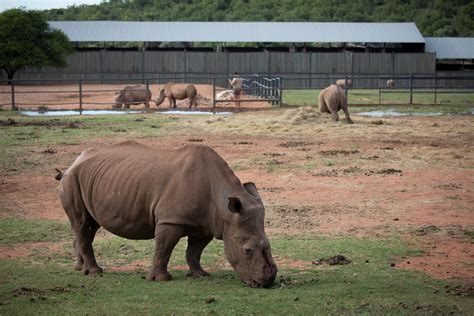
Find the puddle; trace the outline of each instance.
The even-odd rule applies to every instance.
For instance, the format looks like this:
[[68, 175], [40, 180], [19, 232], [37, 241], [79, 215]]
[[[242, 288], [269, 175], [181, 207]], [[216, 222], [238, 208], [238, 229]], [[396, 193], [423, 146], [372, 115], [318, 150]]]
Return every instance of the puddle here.
[[[43, 112], [33, 111], [21, 111], [20, 114], [27, 116], [71, 116], [80, 115], [81, 113], [78, 111], [69, 110], [65, 110], [61, 111], [60, 110], [56, 111], [47, 111]], [[132, 114], [141, 113], [141, 111], [125, 111], [105, 110], [86, 110], [82, 111], [82, 115], [97, 115], [112, 114], [116, 115], [117, 114]]]
[[436, 116], [443, 115], [443, 113], [439, 112], [424, 112], [426, 113], [420, 112], [400, 112], [389, 110], [385, 111], [372, 111], [355, 113], [355, 114], [364, 116], [375, 117], [386, 117], [395, 116], [393, 117], [400, 116]]
[[[38, 117], [43, 116], [70, 116], [81, 115], [81, 113], [79, 111], [69, 110], [59, 110], [57, 111], [46, 111], [42, 112], [34, 111], [21, 111], [20, 114], [27, 116], [34, 116]], [[217, 112], [195, 111], [179, 111], [162, 111], [156, 112], [157, 114], [176, 115], [231, 115], [233, 112]], [[143, 113], [143, 111], [138, 111], [132, 110], [128, 111], [112, 110], [83, 110], [82, 115], [110, 115], [128, 114], [132, 114]]]
[[159, 114], [176, 115], [230, 115], [234, 113], [230, 112], [219, 112], [199, 111], [186, 111], [172, 110], [170, 111], [160, 111], [155, 113]]

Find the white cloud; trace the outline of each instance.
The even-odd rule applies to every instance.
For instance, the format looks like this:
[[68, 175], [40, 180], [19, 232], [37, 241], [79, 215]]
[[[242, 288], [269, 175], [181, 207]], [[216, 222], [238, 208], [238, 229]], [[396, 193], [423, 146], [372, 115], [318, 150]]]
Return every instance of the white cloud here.
[[15, 8], [22, 6], [29, 10], [40, 10], [56, 8], [65, 8], [72, 5], [89, 4], [98, 4], [104, 1], [102, 0], [0, 0], [0, 12], [10, 9]]

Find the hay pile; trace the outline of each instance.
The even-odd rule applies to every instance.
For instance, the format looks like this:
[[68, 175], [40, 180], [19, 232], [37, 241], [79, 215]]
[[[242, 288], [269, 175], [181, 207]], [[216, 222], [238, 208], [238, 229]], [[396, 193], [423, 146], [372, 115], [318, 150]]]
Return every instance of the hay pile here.
[[282, 123], [288, 123], [294, 125], [298, 125], [311, 122], [316, 122], [320, 120], [321, 114], [313, 109], [314, 108], [307, 106], [309, 107], [300, 107], [296, 109], [286, 110], [280, 117], [275, 120]]

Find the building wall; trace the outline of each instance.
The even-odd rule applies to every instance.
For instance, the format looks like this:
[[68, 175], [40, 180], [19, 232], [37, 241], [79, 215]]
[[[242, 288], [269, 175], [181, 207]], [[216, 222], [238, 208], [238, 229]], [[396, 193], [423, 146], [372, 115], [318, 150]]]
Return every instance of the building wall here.
[[[16, 79], [54, 80], [77, 79], [106, 81], [110, 79], [119, 80], [153, 78], [168, 81], [174, 78], [193, 79], [200, 79], [216, 77], [225, 77], [235, 72], [243, 74], [260, 74], [281, 76], [288, 79], [288, 85], [295, 86], [321, 86], [317, 78], [327, 76], [338, 76], [377, 75], [381, 76], [408, 75], [433, 75], [436, 70], [436, 62], [435, 55], [430, 53], [404, 53], [328, 52], [223, 52], [147, 51], [119, 51], [103, 50], [101, 51], [79, 51], [70, 56], [68, 60], [69, 66], [63, 69], [49, 68], [34, 69], [28, 68], [20, 71], [15, 75]], [[6, 79], [6, 74], [2, 72], [1, 79]], [[302, 77], [306, 79], [297, 80]]]

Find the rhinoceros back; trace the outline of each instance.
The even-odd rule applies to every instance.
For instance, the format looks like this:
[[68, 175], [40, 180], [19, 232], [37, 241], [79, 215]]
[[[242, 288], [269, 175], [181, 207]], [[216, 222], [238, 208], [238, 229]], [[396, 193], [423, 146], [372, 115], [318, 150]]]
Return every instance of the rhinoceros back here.
[[64, 193], [63, 204], [77, 198], [72, 195], [79, 193], [86, 209], [99, 224], [112, 233], [129, 239], [146, 239], [154, 237], [154, 230], [157, 223], [198, 226], [209, 226], [207, 213], [211, 208], [209, 203], [216, 198], [212, 196], [216, 183], [223, 188], [240, 185], [239, 181], [224, 161], [212, 150], [203, 146], [190, 146], [171, 151], [158, 150], [133, 142], [125, 142], [100, 149], [86, 150], [66, 172], [61, 183]]

